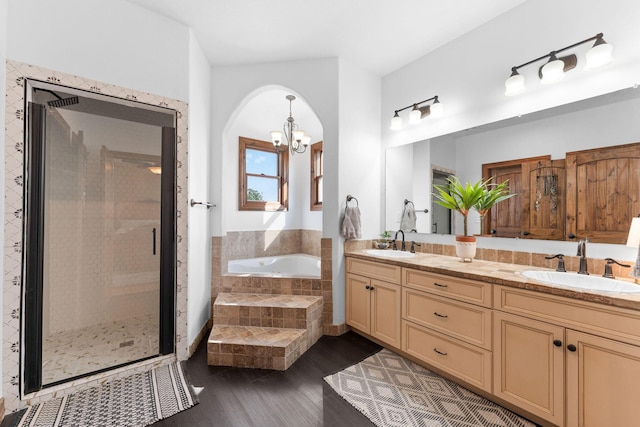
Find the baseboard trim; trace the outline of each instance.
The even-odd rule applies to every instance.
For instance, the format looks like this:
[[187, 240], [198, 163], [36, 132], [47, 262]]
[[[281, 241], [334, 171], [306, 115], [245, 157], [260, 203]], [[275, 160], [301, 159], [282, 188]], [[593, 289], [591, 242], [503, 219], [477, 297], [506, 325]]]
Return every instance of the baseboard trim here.
[[4, 418], [5, 412], [5, 408], [4, 397], [0, 397], [0, 423]]
[[193, 343], [189, 346], [189, 357], [191, 357], [196, 350], [202, 340], [205, 336], [208, 331], [212, 328], [213, 324], [213, 320], [210, 318], [198, 334], [196, 338]]

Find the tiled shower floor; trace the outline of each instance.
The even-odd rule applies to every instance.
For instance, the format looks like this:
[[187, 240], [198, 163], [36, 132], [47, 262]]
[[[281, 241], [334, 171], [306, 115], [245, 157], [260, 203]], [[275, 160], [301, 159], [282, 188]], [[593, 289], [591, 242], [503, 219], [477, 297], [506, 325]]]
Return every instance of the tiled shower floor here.
[[49, 384], [144, 358], [159, 354], [159, 329], [157, 317], [148, 317], [135, 318], [102, 324], [80, 329], [52, 334], [43, 339], [43, 385]]

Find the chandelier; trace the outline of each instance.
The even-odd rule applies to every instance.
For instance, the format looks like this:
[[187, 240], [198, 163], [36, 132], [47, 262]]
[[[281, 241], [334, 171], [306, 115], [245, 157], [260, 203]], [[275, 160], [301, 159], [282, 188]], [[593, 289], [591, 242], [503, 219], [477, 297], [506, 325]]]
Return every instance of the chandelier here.
[[[286, 151], [288, 147], [291, 154], [299, 153], [303, 153], [306, 149], [310, 142], [310, 136], [306, 135], [303, 130], [299, 130], [292, 115], [291, 110], [292, 101], [297, 98], [293, 95], [287, 95], [286, 98], [289, 102], [289, 116], [283, 126], [283, 131], [271, 131], [270, 133], [272, 142], [275, 148], [276, 152], [280, 153]], [[286, 144], [283, 144], [283, 133], [286, 140]]]

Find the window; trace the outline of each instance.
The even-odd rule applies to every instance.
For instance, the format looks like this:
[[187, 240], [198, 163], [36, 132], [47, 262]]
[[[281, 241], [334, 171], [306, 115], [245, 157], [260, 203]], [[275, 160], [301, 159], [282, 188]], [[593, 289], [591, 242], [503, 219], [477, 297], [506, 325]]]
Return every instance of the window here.
[[322, 210], [323, 192], [323, 143], [321, 141], [311, 145], [311, 149], [310, 156], [311, 160], [310, 171], [311, 175], [310, 208], [312, 211], [317, 210]]
[[281, 153], [276, 153], [273, 144], [270, 142], [240, 137], [239, 142], [240, 179], [239, 184], [239, 210], [271, 211], [288, 210], [288, 181], [287, 177], [288, 167], [288, 151]]

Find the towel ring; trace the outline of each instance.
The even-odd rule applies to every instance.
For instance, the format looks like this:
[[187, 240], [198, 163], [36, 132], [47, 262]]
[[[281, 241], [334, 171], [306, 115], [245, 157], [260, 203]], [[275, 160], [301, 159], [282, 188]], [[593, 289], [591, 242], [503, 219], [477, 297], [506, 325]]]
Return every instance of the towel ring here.
[[357, 198], [354, 197], [350, 195], [347, 195], [346, 197], [347, 205], [350, 201], [355, 200], [356, 202], [356, 206], [359, 206], [359, 202], [358, 202]]

